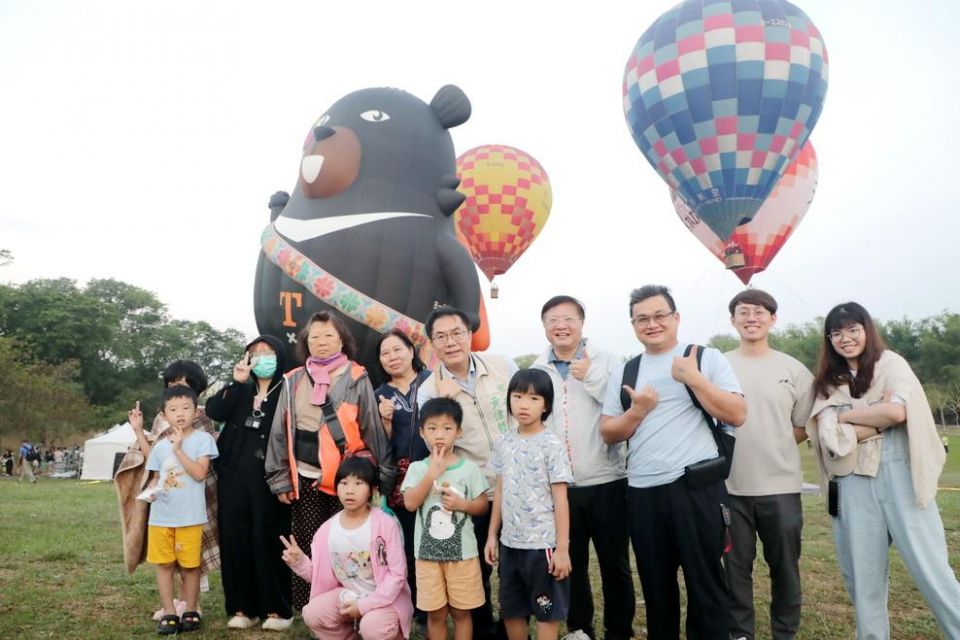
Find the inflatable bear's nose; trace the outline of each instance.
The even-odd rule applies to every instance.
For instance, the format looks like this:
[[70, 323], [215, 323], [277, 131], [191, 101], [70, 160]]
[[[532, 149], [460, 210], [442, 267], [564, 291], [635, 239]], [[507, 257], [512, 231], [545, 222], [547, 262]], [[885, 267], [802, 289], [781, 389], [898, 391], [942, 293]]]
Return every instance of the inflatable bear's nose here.
[[313, 129], [313, 135], [316, 141], [319, 142], [333, 136], [336, 132], [333, 128], [326, 126], [318, 126]]

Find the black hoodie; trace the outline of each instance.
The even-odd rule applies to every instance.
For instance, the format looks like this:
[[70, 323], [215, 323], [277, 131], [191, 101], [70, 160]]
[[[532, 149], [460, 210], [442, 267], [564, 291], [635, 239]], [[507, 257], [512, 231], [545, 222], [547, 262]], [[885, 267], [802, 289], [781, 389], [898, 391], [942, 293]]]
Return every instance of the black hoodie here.
[[[213, 420], [225, 423], [218, 440], [219, 457], [213, 460], [218, 473], [243, 472], [255, 472], [263, 478], [264, 455], [280, 392], [280, 387], [286, 368], [286, 353], [283, 343], [272, 335], [261, 335], [246, 345], [245, 352], [259, 342], [267, 343], [277, 355], [277, 368], [269, 385], [270, 392], [259, 408], [263, 415], [259, 417], [253, 417], [253, 402], [257, 391], [256, 378], [252, 374], [249, 380], [243, 384], [232, 381], [206, 401], [205, 414]], [[249, 418], [251, 424], [258, 422], [257, 427], [247, 426]]]

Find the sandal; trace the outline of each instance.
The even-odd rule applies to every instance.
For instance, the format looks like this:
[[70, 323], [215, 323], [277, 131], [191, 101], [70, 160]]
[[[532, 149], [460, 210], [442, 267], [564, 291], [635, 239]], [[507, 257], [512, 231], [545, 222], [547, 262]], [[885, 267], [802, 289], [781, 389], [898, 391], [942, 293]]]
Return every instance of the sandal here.
[[172, 635], [177, 633], [180, 625], [180, 618], [175, 615], [163, 615], [158, 624], [157, 633], [161, 635]]
[[184, 633], [199, 630], [201, 626], [201, 618], [199, 613], [195, 611], [189, 611], [182, 615], [179, 627], [179, 632]]

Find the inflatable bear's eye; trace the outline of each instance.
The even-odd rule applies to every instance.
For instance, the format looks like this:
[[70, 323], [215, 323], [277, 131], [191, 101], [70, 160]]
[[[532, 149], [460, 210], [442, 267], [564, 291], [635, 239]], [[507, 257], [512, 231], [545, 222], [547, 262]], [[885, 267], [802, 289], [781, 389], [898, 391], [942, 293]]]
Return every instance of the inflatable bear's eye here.
[[369, 110], [360, 114], [360, 117], [365, 120], [371, 122], [382, 122], [390, 119], [390, 116], [385, 112], [378, 110]]

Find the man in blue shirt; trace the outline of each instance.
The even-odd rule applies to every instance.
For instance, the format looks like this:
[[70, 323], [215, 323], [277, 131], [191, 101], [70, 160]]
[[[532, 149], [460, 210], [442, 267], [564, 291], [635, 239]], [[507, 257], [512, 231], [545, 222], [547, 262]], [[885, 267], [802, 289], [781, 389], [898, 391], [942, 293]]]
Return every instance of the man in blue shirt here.
[[[738, 382], [727, 360], [715, 349], [704, 350], [701, 367], [697, 366], [696, 347], [684, 356], [687, 345], [677, 340], [680, 317], [667, 287], [648, 285], [632, 291], [629, 306], [634, 332], [645, 349], [635, 380], [624, 381], [623, 364], [611, 374], [601, 416], [601, 435], [608, 444], [628, 441], [628, 507], [631, 537], [646, 607], [648, 636], [656, 640], [680, 638], [680, 604], [677, 570], [682, 567], [688, 599], [686, 633], [689, 638], [724, 640], [728, 639], [729, 598], [722, 565], [725, 529], [724, 504], [728, 499], [723, 478], [698, 486], [687, 474], [687, 467], [719, 456], [710, 426], [689, 395], [691, 391], [709, 414], [724, 423], [737, 427], [745, 421], [746, 407]], [[626, 393], [630, 403], [625, 409], [621, 401], [621, 387]]]

